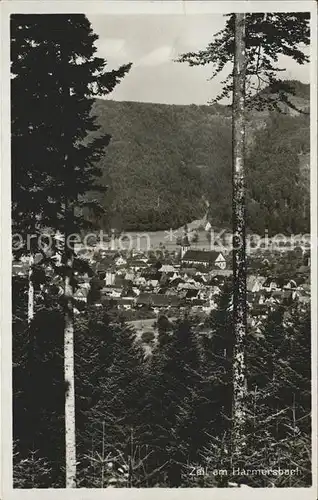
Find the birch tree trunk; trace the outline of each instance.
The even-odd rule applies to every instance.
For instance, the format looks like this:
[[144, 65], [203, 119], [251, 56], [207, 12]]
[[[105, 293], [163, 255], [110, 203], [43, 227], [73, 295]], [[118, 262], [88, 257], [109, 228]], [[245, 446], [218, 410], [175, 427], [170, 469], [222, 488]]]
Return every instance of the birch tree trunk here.
[[75, 414], [75, 395], [74, 372], [74, 321], [73, 298], [73, 271], [74, 251], [68, 241], [69, 228], [72, 223], [72, 211], [66, 202], [65, 212], [66, 225], [64, 249], [65, 265], [64, 290], [65, 298], [64, 325], [64, 370], [65, 392], [65, 448], [66, 470], [66, 488], [76, 488], [76, 437]]
[[33, 283], [32, 278], [34, 259], [32, 252], [29, 257], [29, 261], [28, 282], [28, 307], [27, 316], [28, 324], [30, 325], [34, 317], [34, 287]]
[[28, 385], [29, 389], [28, 400], [28, 416], [29, 420], [28, 424], [29, 442], [33, 449], [35, 449], [35, 436], [37, 415], [35, 411], [36, 406], [35, 401], [36, 396], [35, 393], [35, 386], [34, 372], [35, 368], [34, 364], [35, 346], [35, 341], [33, 329], [31, 325], [34, 318], [34, 287], [32, 274], [33, 272], [34, 256], [31, 250], [29, 257], [28, 284], [28, 299], [27, 320], [29, 328], [28, 329], [28, 371], [29, 381]]
[[245, 91], [246, 69], [245, 46], [245, 14], [235, 14], [235, 45], [233, 87], [232, 129], [233, 137], [233, 174], [232, 178], [233, 188], [233, 205], [232, 209], [233, 225], [233, 340], [233, 394], [232, 417], [232, 457], [239, 460], [243, 455], [246, 442], [245, 428], [246, 414], [246, 379], [245, 348], [247, 324], [246, 309], [246, 222], [245, 199], [245, 174], [244, 170], [245, 144]]

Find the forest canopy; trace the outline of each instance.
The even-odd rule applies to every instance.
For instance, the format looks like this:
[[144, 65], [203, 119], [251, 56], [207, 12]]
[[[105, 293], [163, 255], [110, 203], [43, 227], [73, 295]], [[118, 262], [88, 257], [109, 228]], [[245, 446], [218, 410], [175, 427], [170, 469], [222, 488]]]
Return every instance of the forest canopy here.
[[[204, 215], [206, 208], [204, 200], [208, 199], [210, 204], [209, 219], [213, 225], [231, 225], [231, 107], [218, 104], [209, 106], [185, 105], [172, 105], [132, 102], [119, 102], [97, 99], [92, 109], [102, 130], [106, 130], [112, 137], [106, 153], [99, 162], [102, 172], [101, 181], [109, 188], [100, 198], [107, 212], [99, 224], [106, 229], [108, 225], [124, 230], [155, 230], [177, 227]], [[309, 86], [294, 81], [296, 95], [291, 98], [302, 114], [291, 109], [287, 112], [252, 111], [247, 118], [247, 152], [249, 173], [247, 186], [249, 194], [248, 219], [249, 230], [262, 232], [265, 226], [272, 232], [308, 232], [309, 228], [309, 119]], [[288, 167], [292, 173], [282, 193], [281, 184], [286, 176], [278, 157], [288, 157]], [[296, 206], [289, 207], [289, 200], [297, 201]], [[259, 160], [260, 147], [262, 151], [262, 161]], [[297, 206], [303, 207], [296, 213]], [[262, 192], [257, 191], [262, 185]], [[275, 201], [271, 201], [274, 193]]]

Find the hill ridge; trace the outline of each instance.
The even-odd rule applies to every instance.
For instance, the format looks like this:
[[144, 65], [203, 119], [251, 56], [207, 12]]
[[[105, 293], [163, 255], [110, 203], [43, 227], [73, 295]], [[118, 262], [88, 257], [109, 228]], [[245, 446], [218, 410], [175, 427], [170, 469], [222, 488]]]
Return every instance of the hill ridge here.
[[[99, 224], [104, 227], [110, 225], [127, 230], [153, 230], [182, 226], [185, 222], [201, 218], [205, 208], [202, 197], [206, 197], [210, 203], [210, 216], [218, 225], [229, 224], [231, 216], [231, 109], [220, 104], [208, 105], [178, 105], [130, 101], [121, 101], [97, 99], [93, 107], [93, 113], [101, 127], [100, 132], [110, 134], [112, 139], [99, 165], [103, 174], [100, 182], [111, 187], [100, 199], [108, 212]], [[264, 149], [263, 154], [272, 169], [276, 157], [270, 151], [284, 147], [292, 158], [309, 151], [309, 115], [290, 115], [256, 111], [248, 114], [247, 133], [248, 156], [258, 163], [257, 150]], [[305, 98], [295, 96], [303, 107], [309, 107], [309, 101]], [[255, 184], [263, 174], [256, 169], [254, 175]], [[277, 181], [273, 175], [270, 180], [274, 189]], [[256, 214], [256, 220], [250, 224], [252, 228], [257, 226]], [[309, 90], [301, 85], [302, 92]]]

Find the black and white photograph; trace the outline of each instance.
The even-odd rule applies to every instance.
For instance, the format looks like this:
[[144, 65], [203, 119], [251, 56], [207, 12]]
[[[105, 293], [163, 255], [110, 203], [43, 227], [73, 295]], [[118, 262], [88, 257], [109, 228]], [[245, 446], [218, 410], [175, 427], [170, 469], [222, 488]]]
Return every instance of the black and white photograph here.
[[[295, 487], [303, 499], [316, 498], [316, 354], [316, 283], [313, 277], [317, 257], [316, 152], [316, 99], [314, 85], [317, 68], [316, 2], [164, 2], [109, 2], [114, 7], [107, 12], [107, 2], [64, 2], [23, 2], [4, 2], [3, 18], [9, 38], [7, 51], [8, 67], [8, 113], [9, 123], [1, 128], [8, 141], [3, 157], [4, 201], [8, 201], [5, 275], [9, 281], [2, 285], [2, 336], [9, 378], [2, 376], [7, 426], [2, 420], [2, 460], [11, 475], [5, 491], [44, 490], [100, 490], [133, 489], [152, 491], [170, 489], [194, 490], [225, 489], [257, 496], [260, 489], [278, 488], [286, 499]], [[10, 454], [4, 453], [6, 439], [10, 439]]]

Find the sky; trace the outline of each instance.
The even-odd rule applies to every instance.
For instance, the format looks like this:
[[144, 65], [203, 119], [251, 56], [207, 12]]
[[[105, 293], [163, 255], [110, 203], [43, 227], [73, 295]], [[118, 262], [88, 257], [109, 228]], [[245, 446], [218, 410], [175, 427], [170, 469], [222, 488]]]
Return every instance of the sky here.
[[[88, 16], [94, 31], [100, 38], [96, 43], [98, 50], [97, 55], [106, 59], [110, 70], [132, 61], [132, 68], [122, 81], [107, 98], [117, 100], [151, 102], [173, 104], [205, 104], [215, 98], [221, 88], [221, 76], [211, 81], [212, 69], [211, 65], [192, 67], [185, 63], [178, 63], [173, 61], [179, 54], [205, 48], [212, 39], [214, 34], [223, 28], [225, 24], [225, 19], [222, 14], [194, 15], [92, 15]], [[284, 77], [290, 79], [297, 79], [307, 84], [310, 80], [309, 65], [301, 66], [286, 57], [281, 63], [286, 69]]]

